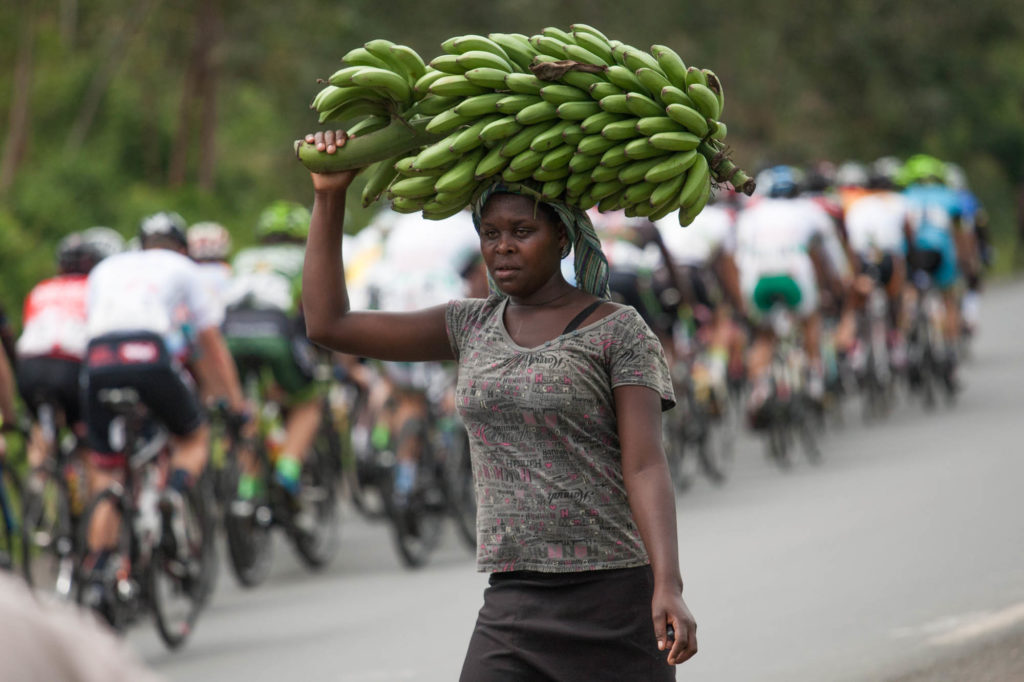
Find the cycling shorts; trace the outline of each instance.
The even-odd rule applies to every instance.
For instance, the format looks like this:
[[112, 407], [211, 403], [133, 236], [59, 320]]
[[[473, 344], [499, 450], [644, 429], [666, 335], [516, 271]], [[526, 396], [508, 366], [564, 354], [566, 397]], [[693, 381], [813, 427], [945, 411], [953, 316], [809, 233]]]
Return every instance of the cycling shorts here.
[[776, 300], [781, 300], [801, 317], [808, 317], [817, 310], [819, 300], [813, 266], [809, 258], [793, 259], [785, 268], [744, 268], [741, 274], [741, 288], [752, 316], [757, 319], [769, 311]]
[[883, 287], [888, 285], [892, 279], [895, 269], [893, 254], [888, 252], [882, 254], [876, 259], [864, 254], [857, 254], [862, 272], [870, 276]]
[[246, 309], [228, 309], [222, 328], [227, 345], [241, 374], [252, 370], [262, 373], [266, 369], [272, 376], [274, 381], [286, 394], [288, 403], [304, 402], [316, 396], [320, 387], [315, 378], [317, 363], [317, 351], [305, 335], [302, 321], [293, 319], [282, 311], [270, 309]]
[[144, 405], [173, 435], [184, 436], [193, 433], [204, 421], [193, 380], [180, 363], [170, 356], [161, 337], [149, 332], [109, 333], [89, 342], [84, 365], [83, 405], [89, 444], [97, 456], [96, 463], [104, 468], [123, 466], [123, 459], [111, 443], [110, 434], [117, 415], [99, 401], [99, 392], [104, 389], [131, 388], [137, 391]]
[[932, 282], [937, 289], [944, 290], [951, 288], [955, 283], [959, 273], [956, 260], [956, 248], [952, 233], [942, 229], [922, 228], [914, 235], [914, 246], [909, 255], [908, 262], [911, 271], [923, 271], [930, 275]]
[[80, 374], [82, 366], [81, 361], [58, 357], [37, 356], [19, 358], [16, 369], [16, 379], [20, 395], [34, 416], [38, 416], [39, 409], [45, 402], [64, 413], [66, 425], [73, 425], [81, 419], [81, 393]]

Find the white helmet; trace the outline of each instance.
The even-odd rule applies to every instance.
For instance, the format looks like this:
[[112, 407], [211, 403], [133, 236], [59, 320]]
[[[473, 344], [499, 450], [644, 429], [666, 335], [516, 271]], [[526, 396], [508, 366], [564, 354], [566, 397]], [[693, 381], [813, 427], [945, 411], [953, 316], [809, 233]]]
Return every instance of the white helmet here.
[[229, 231], [219, 223], [207, 221], [194, 224], [187, 231], [188, 255], [196, 261], [219, 261], [226, 260], [231, 248], [231, 237]]

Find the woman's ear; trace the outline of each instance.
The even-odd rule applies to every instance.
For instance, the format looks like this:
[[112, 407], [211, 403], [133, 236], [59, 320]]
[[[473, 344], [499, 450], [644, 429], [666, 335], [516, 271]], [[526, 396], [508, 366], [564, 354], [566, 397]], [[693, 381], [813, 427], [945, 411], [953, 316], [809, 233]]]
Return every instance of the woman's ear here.
[[564, 225], [562, 225], [559, 238], [559, 242], [561, 249], [560, 254], [563, 259], [567, 257], [571, 251], [571, 243], [568, 236], [567, 230]]

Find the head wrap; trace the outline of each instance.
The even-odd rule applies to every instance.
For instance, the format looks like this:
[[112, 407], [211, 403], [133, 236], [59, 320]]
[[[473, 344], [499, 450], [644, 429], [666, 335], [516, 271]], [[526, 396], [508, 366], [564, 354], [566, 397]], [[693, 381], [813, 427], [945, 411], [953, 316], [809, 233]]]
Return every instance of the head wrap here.
[[573, 246], [574, 256], [574, 268], [578, 287], [600, 298], [611, 298], [608, 286], [609, 274], [609, 267], [598, 238], [590, 219], [583, 210], [565, 203], [544, 198], [539, 190], [526, 184], [498, 182], [484, 189], [472, 204], [472, 214], [475, 227], [479, 232], [482, 210], [488, 200], [495, 193], [505, 193], [532, 197], [536, 203], [543, 203], [552, 207], [566, 228], [569, 239]]

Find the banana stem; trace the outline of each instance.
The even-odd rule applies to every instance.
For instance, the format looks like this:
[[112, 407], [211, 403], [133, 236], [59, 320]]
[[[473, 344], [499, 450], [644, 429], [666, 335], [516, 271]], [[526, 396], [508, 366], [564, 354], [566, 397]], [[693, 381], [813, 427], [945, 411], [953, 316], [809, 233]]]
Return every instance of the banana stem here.
[[756, 186], [754, 180], [731, 161], [723, 145], [703, 141], [698, 149], [707, 159], [714, 178], [720, 182], [729, 182], [735, 190], [743, 193], [748, 196], [752, 195]]
[[302, 140], [295, 140], [294, 147], [297, 158], [308, 170], [317, 173], [329, 173], [366, 167], [373, 163], [391, 158], [406, 152], [410, 152], [440, 139], [440, 135], [427, 133], [425, 129], [431, 118], [425, 118], [410, 122], [394, 116], [391, 121], [385, 128], [352, 138], [333, 155], [318, 151], [315, 146]]

